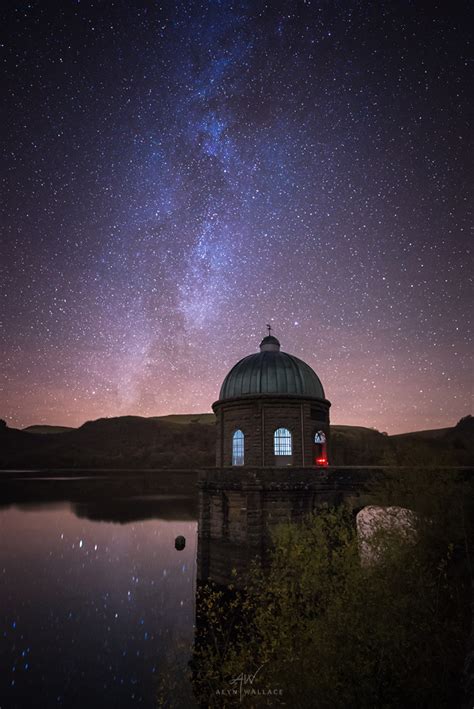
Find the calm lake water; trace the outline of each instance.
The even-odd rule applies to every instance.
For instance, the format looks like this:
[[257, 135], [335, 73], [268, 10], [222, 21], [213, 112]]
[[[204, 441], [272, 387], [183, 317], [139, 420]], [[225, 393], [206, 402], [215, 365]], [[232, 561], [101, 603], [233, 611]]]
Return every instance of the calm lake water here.
[[[0, 509], [0, 709], [59, 706], [89, 708], [157, 706], [160, 678], [187, 665], [193, 640], [197, 526], [195, 501], [183, 497], [156, 496], [118, 500], [11, 505]], [[176, 551], [174, 541], [177, 535], [185, 535], [187, 545], [183, 551]]]

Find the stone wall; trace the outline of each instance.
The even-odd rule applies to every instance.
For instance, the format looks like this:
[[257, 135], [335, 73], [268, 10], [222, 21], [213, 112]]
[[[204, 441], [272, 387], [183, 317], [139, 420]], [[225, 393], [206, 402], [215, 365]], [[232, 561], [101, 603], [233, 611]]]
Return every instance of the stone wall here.
[[348, 470], [299, 468], [283, 469], [273, 468], [248, 470], [231, 468], [216, 470], [202, 471], [199, 477], [198, 580], [212, 579], [215, 583], [244, 585], [254, 559], [265, 565], [270, 547], [271, 531], [278, 524], [289, 522], [300, 522], [323, 503], [338, 504], [345, 499], [356, 508], [359, 503], [365, 482], [374, 471], [355, 469]]
[[216, 403], [213, 408], [216, 414], [217, 442], [216, 449], [216, 467], [227, 467], [232, 465], [232, 440], [234, 432], [239, 429], [245, 434], [245, 467], [260, 466], [273, 466], [277, 464], [274, 453], [274, 431], [279, 428], [288, 428], [292, 434], [293, 466], [314, 466], [313, 449], [314, 434], [319, 430], [323, 430], [329, 439], [329, 402], [295, 397], [274, 397], [264, 395], [256, 397], [243, 398]]

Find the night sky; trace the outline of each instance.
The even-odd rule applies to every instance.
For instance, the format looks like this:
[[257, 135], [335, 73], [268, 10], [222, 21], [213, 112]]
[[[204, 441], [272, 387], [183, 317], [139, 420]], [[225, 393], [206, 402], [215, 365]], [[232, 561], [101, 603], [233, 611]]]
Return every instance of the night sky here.
[[185, 2], [64, 2], [12, 2], [2, 15], [3, 133], [0, 313], [1, 368], [0, 413], [12, 427], [43, 422], [76, 426], [88, 419], [126, 414], [147, 416], [209, 411], [226, 373], [238, 359], [257, 350], [269, 321], [284, 350], [304, 359], [319, 374], [331, 403], [332, 422], [372, 426], [390, 433], [452, 425], [470, 410], [471, 378], [468, 343], [469, 281], [469, 104], [471, 97], [468, 13], [462, 5], [443, 2]]

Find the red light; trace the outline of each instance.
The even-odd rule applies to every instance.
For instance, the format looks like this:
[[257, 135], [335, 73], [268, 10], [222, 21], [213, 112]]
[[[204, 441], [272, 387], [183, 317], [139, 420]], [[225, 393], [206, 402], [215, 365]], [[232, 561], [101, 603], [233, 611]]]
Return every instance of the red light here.
[[328, 464], [328, 460], [324, 457], [318, 457], [320, 458], [316, 458], [316, 464], [319, 466], [327, 466]]

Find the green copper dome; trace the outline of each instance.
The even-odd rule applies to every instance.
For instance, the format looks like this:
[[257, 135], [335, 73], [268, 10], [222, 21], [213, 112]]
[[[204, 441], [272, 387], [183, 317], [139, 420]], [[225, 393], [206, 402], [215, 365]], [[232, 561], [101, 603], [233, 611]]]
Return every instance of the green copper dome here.
[[219, 400], [263, 394], [304, 396], [320, 399], [325, 399], [323, 387], [317, 375], [306, 363], [294, 356], [280, 351], [280, 343], [274, 336], [266, 336], [260, 346], [260, 352], [246, 357], [239, 361], [230, 371], [224, 380], [220, 392]]

